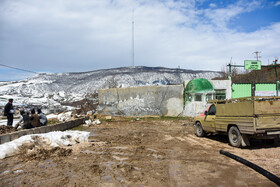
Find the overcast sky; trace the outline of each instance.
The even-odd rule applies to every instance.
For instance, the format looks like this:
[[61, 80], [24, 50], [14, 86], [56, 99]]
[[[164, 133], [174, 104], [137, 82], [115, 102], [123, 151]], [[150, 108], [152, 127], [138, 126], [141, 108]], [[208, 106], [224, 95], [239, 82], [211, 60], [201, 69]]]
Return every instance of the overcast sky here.
[[[244, 64], [244, 60], [256, 59], [253, 52], [261, 51], [262, 64], [266, 65], [280, 55], [280, 1], [264, 0], [256, 0], [252, 1], [242, 0], [217, 1], [209, 0], [0, 0], [0, 64], [37, 72], [78, 72], [128, 66], [132, 66], [132, 17], [134, 17], [134, 50], [136, 66], [157, 66], [201, 70], [215, 70], [219, 71], [232, 59], [235, 64]], [[15, 80], [22, 79], [33, 74], [0, 66], [0, 81]]]

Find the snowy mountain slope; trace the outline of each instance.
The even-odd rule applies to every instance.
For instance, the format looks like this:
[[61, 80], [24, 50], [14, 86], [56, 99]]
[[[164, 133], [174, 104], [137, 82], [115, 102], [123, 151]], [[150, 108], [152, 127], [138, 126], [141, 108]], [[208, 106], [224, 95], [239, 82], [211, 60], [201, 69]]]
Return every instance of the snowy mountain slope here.
[[85, 95], [95, 93], [98, 89], [102, 89], [116, 87], [128, 87], [135, 86], [154, 85], [181, 84], [185, 80], [196, 78], [203, 78], [210, 79], [221, 76], [221, 72], [205, 71], [197, 71], [182, 69], [174, 69], [159, 67], [137, 67], [133, 68], [127, 67], [117, 68], [111, 69], [77, 73], [69, 73], [49, 74], [45, 73], [37, 74], [34, 76], [25, 80], [8, 82], [0, 82], [0, 106], [5, 104], [7, 102], [6, 98], [13, 97], [18, 104], [24, 104], [26, 105], [31, 104], [36, 105], [40, 104], [45, 105], [58, 105], [62, 102], [70, 102], [82, 100]]

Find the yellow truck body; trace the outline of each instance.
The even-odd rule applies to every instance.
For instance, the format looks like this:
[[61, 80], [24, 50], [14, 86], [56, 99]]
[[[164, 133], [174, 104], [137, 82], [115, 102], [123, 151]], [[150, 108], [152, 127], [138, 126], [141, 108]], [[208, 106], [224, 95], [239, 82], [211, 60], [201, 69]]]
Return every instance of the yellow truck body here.
[[[208, 111], [206, 111], [205, 116], [199, 116], [194, 119], [194, 124], [196, 129], [196, 133], [198, 136], [202, 136], [206, 133], [226, 133], [228, 134], [231, 145], [238, 147], [242, 145], [249, 145], [249, 138], [255, 138], [272, 139], [279, 138], [280, 132], [280, 97], [245, 97], [247, 98], [242, 98], [226, 100], [214, 100], [210, 101], [211, 105]], [[230, 139], [230, 135], [238, 139], [236, 145], [233, 145]], [[228, 133], [232, 133], [231, 126], [234, 126], [233, 135]], [[237, 137], [240, 133], [241, 138]]]

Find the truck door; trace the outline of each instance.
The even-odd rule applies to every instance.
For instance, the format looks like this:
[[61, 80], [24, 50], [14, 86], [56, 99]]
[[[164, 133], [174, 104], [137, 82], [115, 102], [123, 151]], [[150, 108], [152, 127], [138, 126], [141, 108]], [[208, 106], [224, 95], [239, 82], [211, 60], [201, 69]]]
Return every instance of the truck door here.
[[204, 119], [204, 126], [205, 130], [209, 131], [210, 132], [215, 132], [215, 123], [216, 111], [216, 107], [213, 103], [213, 105], [211, 105], [207, 113], [207, 114]]

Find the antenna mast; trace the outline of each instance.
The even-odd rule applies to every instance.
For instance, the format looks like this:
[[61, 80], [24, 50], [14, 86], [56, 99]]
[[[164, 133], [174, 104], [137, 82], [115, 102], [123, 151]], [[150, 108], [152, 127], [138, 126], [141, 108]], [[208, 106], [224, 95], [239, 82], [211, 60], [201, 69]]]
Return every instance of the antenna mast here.
[[132, 16], [132, 67], [134, 68], [135, 67], [134, 62], [134, 9], [133, 7]]

